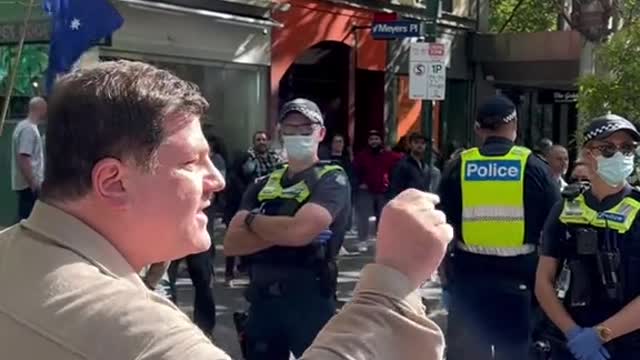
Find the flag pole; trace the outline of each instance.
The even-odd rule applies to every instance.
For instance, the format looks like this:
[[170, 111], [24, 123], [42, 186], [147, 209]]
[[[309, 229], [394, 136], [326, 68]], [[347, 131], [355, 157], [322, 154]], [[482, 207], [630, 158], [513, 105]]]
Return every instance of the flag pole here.
[[5, 121], [7, 116], [11, 97], [13, 89], [19, 69], [20, 61], [25, 40], [27, 32], [27, 26], [32, 14], [33, 7], [36, 0], [30, 0], [25, 18], [24, 18], [22, 31], [18, 47], [18, 51], [15, 59], [13, 68], [9, 79], [9, 83], [7, 92], [3, 106], [2, 111], [0, 118], [0, 136], [2, 135]]

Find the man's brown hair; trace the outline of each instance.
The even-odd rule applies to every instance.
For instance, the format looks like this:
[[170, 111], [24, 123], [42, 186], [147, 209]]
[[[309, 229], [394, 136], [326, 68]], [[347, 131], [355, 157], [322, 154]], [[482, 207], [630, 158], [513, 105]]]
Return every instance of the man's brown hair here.
[[210, 105], [201, 95], [197, 86], [182, 80], [169, 72], [141, 62], [117, 61], [101, 63], [93, 67], [75, 70], [58, 80], [51, 97], [46, 135], [45, 154], [45, 176], [42, 188], [42, 198], [68, 200], [86, 195], [92, 187], [92, 168], [102, 159], [113, 158], [125, 161], [130, 159], [146, 171], [154, 171], [156, 150], [168, 135], [163, 122], [171, 115], [181, 114], [202, 117]]

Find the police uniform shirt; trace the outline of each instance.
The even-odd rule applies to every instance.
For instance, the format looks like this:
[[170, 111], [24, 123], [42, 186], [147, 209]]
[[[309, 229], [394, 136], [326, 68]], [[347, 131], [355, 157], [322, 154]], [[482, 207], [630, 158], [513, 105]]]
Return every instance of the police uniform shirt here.
[[[323, 207], [330, 213], [333, 218], [329, 229], [333, 232], [332, 239], [342, 239], [346, 230], [346, 226], [350, 215], [351, 201], [350, 197], [351, 191], [348, 177], [344, 171], [330, 171], [319, 179], [311, 190], [311, 193], [307, 202], [316, 204]], [[254, 184], [250, 185], [243, 197], [240, 209], [250, 211], [259, 207], [258, 195], [269, 179], [267, 176], [257, 180]], [[312, 167], [294, 175], [293, 177], [289, 177], [286, 171], [282, 178], [281, 185], [285, 188], [304, 180], [312, 182], [315, 177], [315, 169]]]
[[[548, 165], [532, 154], [528, 158], [525, 166], [524, 185], [524, 203], [525, 243], [538, 244], [540, 234], [549, 211], [560, 198], [560, 193], [557, 184], [548, 171]], [[462, 210], [461, 157], [455, 157], [444, 171], [438, 192], [442, 202], [437, 206], [446, 214], [448, 222], [453, 226], [455, 241], [465, 241], [462, 237]], [[479, 149], [481, 154], [485, 156], [501, 156], [507, 154], [515, 144], [506, 138], [489, 137]], [[485, 260], [486, 256], [472, 256], [468, 256], [481, 262], [478, 266], [483, 267], [488, 271], [494, 266], [498, 272], [505, 272], [503, 265], [508, 266], [510, 258], [505, 258], [498, 261], [494, 259]], [[514, 263], [514, 272], [523, 272], [527, 274], [535, 270], [535, 264], [532, 262], [526, 265]], [[495, 236], [501, 236], [497, 232]]]
[[[564, 206], [564, 201], [559, 201], [551, 211], [544, 227], [540, 254], [557, 259], [561, 263], [570, 256], [571, 249], [568, 239], [568, 229], [566, 224], [562, 223], [559, 219]], [[637, 274], [635, 277], [637, 284], [629, 284], [640, 290], [640, 218], [636, 217], [629, 231], [623, 238], [621, 245], [622, 262], [624, 267]], [[628, 185], [619, 192], [606, 197], [600, 201], [589, 192], [584, 193], [585, 204], [590, 208], [598, 212], [605, 211], [615, 206], [625, 197], [631, 194], [635, 199], [640, 201], [640, 193], [632, 194], [632, 187]], [[593, 324], [580, 324], [584, 326], [596, 325], [620, 309], [612, 309], [602, 308], [596, 309], [590, 308], [588, 314], [581, 315], [583, 320]], [[600, 280], [594, 274], [595, 279], [590, 280], [592, 284], [599, 284]]]

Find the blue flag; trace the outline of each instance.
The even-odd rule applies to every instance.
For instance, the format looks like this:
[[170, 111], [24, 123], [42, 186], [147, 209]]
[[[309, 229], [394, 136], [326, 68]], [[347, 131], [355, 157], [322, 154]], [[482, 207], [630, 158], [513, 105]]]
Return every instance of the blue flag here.
[[90, 48], [98, 44], [100, 40], [110, 35], [123, 25], [124, 20], [115, 8], [106, 0], [44, 0], [44, 9], [47, 14], [52, 17], [52, 27], [47, 78], [47, 91], [51, 91], [56, 75], [68, 72], [81, 55]]

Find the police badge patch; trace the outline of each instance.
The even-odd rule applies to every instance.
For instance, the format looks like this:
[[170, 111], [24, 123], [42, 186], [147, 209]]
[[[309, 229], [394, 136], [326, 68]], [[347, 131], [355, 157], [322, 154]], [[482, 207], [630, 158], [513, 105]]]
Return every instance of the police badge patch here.
[[346, 186], [347, 182], [347, 178], [345, 174], [338, 174], [335, 179], [337, 183], [343, 186]]

